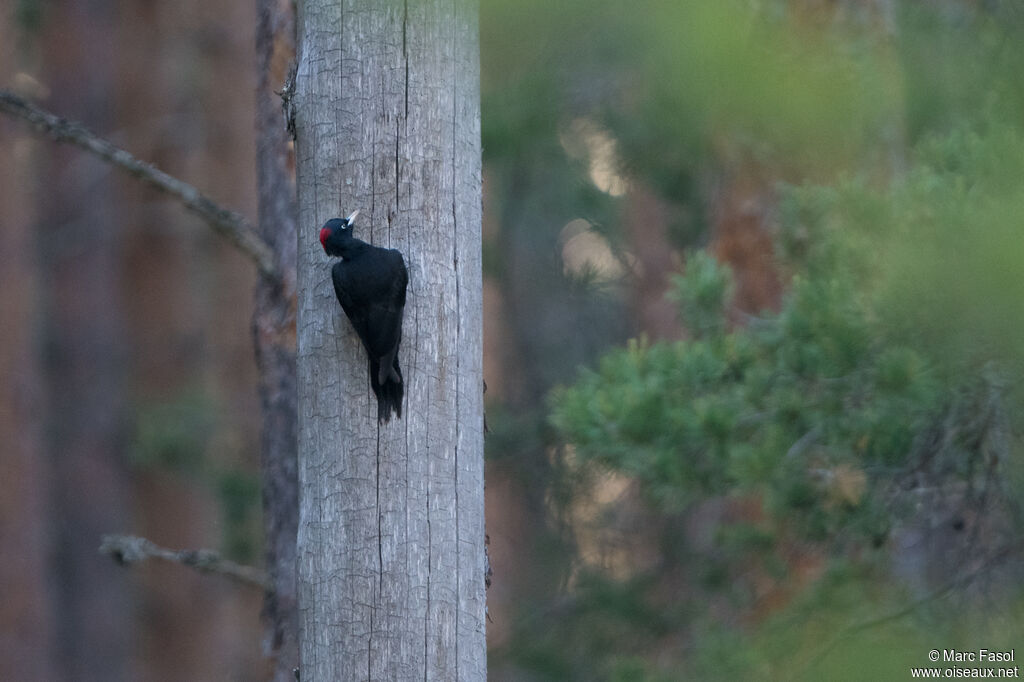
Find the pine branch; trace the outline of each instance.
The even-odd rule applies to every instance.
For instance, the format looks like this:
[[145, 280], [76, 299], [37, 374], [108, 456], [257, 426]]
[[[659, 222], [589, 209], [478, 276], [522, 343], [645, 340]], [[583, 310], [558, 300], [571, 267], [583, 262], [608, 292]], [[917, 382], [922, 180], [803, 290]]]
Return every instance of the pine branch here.
[[161, 547], [147, 539], [135, 536], [115, 535], [104, 535], [102, 539], [99, 552], [110, 556], [120, 565], [130, 565], [154, 558], [177, 563], [193, 568], [204, 573], [217, 573], [239, 582], [259, 587], [267, 590], [271, 588], [269, 579], [264, 572], [254, 567], [242, 565], [221, 557], [219, 553], [207, 549], [191, 550], [173, 550]]
[[272, 251], [245, 217], [234, 211], [221, 207], [194, 187], [138, 159], [128, 152], [99, 137], [77, 122], [66, 120], [40, 108], [7, 90], [0, 90], [0, 111], [29, 122], [36, 130], [47, 134], [57, 142], [73, 144], [87, 151], [160, 191], [179, 200], [186, 208], [200, 217], [213, 229], [237, 247], [254, 262], [262, 274], [279, 280]]
[[944, 597], [956, 589], [966, 587], [982, 575], [997, 566], [1016, 553], [1024, 549], [1024, 544], [1018, 542], [1005, 546], [983, 561], [971, 571], [953, 578], [925, 595], [889, 613], [849, 625], [842, 629], [814, 655], [804, 670], [805, 674], [812, 666], [816, 666], [843, 641], [859, 633], [906, 617], [928, 604]]

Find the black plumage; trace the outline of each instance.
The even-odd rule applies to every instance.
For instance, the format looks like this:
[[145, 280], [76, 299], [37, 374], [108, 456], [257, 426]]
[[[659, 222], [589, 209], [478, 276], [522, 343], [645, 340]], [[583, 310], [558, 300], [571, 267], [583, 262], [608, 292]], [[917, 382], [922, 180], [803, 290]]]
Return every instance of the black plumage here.
[[404, 388], [398, 354], [401, 338], [408, 274], [402, 254], [398, 250], [375, 247], [352, 236], [352, 223], [359, 212], [355, 211], [349, 218], [328, 220], [320, 231], [320, 239], [326, 254], [343, 259], [332, 266], [332, 278], [337, 298], [368, 354], [370, 384], [378, 402], [378, 423], [388, 422], [393, 412], [401, 419]]

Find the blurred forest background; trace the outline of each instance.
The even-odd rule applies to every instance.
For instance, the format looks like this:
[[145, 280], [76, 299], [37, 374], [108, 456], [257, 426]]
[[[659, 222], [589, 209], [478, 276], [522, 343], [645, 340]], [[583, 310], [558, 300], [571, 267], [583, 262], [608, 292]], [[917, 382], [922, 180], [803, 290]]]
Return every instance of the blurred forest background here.
[[[1024, 320], [1024, 7], [1014, 0], [721, 0], [712, 2], [484, 1], [481, 10], [488, 526], [494, 580], [489, 592], [489, 672], [495, 680], [902, 679], [934, 648], [1009, 649], [1022, 641], [1021, 390]], [[0, 656], [41, 680], [254, 680], [264, 678], [260, 590], [156, 562], [124, 570], [97, 551], [102, 533], [131, 532], [170, 547], [211, 547], [243, 563], [261, 564], [257, 380], [250, 329], [255, 274], [249, 262], [182, 209], [82, 153], [38, 137], [22, 123], [0, 117]], [[254, 106], [256, 8], [250, 0], [15, 0], [0, 13], [0, 86], [17, 89], [251, 217], [256, 213]]]

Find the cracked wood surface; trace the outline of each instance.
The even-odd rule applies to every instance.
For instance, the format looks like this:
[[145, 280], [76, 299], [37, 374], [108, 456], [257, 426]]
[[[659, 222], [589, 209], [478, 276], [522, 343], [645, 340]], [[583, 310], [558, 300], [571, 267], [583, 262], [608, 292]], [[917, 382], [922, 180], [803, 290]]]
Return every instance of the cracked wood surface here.
[[[464, 0], [389, 2], [299, 2], [299, 49], [295, 101], [299, 195], [298, 340], [300, 525], [298, 540], [301, 680], [483, 680], [486, 672], [484, 609], [481, 263], [480, 243], [481, 199], [477, 6]], [[362, 211], [355, 225], [356, 237], [404, 252], [410, 278], [400, 358], [406, 379], [404, 417], [378, 428], [363, 350], [331, 289], [330, 264], [316, 238], [326, 219], [358, 210]]]

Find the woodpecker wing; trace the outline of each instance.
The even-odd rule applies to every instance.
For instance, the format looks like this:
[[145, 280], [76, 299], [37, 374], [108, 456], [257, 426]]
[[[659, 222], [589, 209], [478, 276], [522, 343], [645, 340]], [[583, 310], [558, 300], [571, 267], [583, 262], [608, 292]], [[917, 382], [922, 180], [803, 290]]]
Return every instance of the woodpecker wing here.
[[401, 254], [396, 250], [373, 247], [356, 259], [338, 262], [332, 269], [332, 278], [337, 298], [356, 331], [368, 353], [374, 358], [393, 357], [400, 342], [408, 274]]
[[382, 350], [381, 357], [395, 353], [401, 340], [408, 275], [404, 260], [398, 250], [389, 250], [388, 258], [391, 262], [394, 275], [391, 279], [384, 302], [379, 306], [379, 324], [377, 330], [371, 330], [371, 333], [377, 332], [376, 349]]

